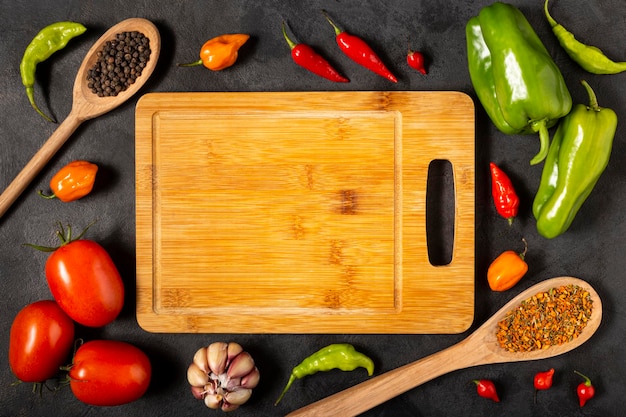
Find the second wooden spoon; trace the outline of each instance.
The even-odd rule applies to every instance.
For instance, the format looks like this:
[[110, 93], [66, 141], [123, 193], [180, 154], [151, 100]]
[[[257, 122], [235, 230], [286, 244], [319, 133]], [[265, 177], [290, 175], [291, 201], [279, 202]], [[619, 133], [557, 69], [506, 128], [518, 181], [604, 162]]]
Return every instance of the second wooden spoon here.
[[[546, 280], [533, 286], [522, 292], [505, 305], [472, 334], [462, 341], [444, 350], [385, 373], [288, 414], [287, 417], [320, 416], [335, 415], [345, 417], [358, 415], [390, 399], [439, 376], [457, 370], [479, 365], [544, 359], [562, 354], [572, 350], [586, 342], [599, 327], [602, 316], [602, 304], [599, 296], [590, 284], [582, 280], [571, 277], [560, 277]], [[506, 315], [523, 301], [538, 293], [570, 284], [578, 286], [589, 292], [593, 305], [591, 317], [579, 336], [571, 341], [558, 346], [552, 346], [546, 349], [518, 353], [510, 352], [500, 347], [496, 337], [498, 324]]]

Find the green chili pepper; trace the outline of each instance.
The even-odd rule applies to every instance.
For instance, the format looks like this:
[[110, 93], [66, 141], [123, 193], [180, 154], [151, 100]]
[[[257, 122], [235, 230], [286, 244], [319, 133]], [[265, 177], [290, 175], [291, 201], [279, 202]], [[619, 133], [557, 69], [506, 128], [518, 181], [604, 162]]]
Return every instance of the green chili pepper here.
[[610, 59], [597, 47], [584, 44], [576, 39], [574, 35], [553, 19], [549, 13], [548, 8], [548, 0], [545, 0], [544, 7], [545, 16], [559, 42], [568, 55], [585, 70], [594, 74], [615, 74], [626, 71], [626, 62], [615, 62]]
[[27, 96], [33, 108], [48, 121], [53, 121], [50, 117], [44, 114], [35, 103], [34, 98], [34, 88], [36, 68], [37, 64], [49, 58], [52, 54], [65, 47], [70, 40], [75, 37], [84, 33], [86, 29], [81, 23], [69, 22], [64, 21], [51, 24], [42, 29], [33, 39], [27, 47], [24, 53], [20, 66], [20, 70], [22, 82], [26, 89]]
[[497, 2], [482, 9], [477, 16], [470, 19], [466, 26], [466, 36], [469, 74], [478, 98], [496, 127], [505, 134], [526, 134], [539, 133], [540, 141], [540, 150], [529, 162], [533, 165], [539, 163], [545, 159], [550, 143], [548, 129], [571, 110], [572, 100], [562, 74], [545, 47], [521, 11], [510, 4]]
[[374, 371], [374, 363], [369, 357], [355, 350], [353, 346], [349, 344], [332, 344], [321, 349], [303, 360], [300, 364], [293, 368], [291, 375], [287, 384], [275, 403], [276, 406], [281, 400], [294, 381], [321, 371], [328, 371], [334, 369], [339, 369], [343, 371], [351, 371], [359, 367], [364, 367], [367, 371], [370, 377]]
[[553, 238], [565, 232], [571, 224], [580, 208], [591, 192], [608, 163], [617, 126], [617, 114], [611, 109], [599, 107], [595, 93], [586, 81], [581, 81], [589, 96], [590, 104], [587, 106], [580, 104], [575, 105], [570, 114], [562, 119], [552, 141], [542, 173], [540, 185], [533, 203], [533, 213], [537, 221], [538, 233], [547, 238]]

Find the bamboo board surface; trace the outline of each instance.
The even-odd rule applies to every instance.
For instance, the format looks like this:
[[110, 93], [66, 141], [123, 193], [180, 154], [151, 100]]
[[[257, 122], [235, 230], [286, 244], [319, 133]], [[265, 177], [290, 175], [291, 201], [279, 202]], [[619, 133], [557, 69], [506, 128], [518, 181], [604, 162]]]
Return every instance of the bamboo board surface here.
[[[474, 105], [467, 95], [457, 92], [223, 92], [217, 93], [148, 93], [138, 101], [136, 115], [137, 313], [139, 324], [150, 332], [233, 333], [461, 333], [472, 325], [474, 308]], [[429, 260], [426, 233], [426, 191], [429, 166], [433, 160], [449, 160], [454, 177], [454, 237], [451, 263], [433, 266]]]

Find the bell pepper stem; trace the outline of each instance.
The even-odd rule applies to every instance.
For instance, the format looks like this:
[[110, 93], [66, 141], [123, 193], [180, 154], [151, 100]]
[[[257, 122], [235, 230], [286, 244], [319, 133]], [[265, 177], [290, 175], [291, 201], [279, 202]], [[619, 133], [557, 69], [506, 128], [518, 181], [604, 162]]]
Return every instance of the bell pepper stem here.
[[546, 119], [538, 121], [532, 123], [532, 128], [534, 131], [539, 133], [540, 143], [540, 149], [538, 153], [530, 160], [530, 165], [535, 165], [541, 162], [546, 158], [549, 148], [549, 144], [550, 140], [549, 133], [546, 123]]
[[589, 97], [589, 103], [588, 108], [594, 111], [598, 112], [602, 109], [600, 109], [596, 95], [594, 91], [591, 87], [585, 80], [581, 80], [581, 83], [587, 92]]

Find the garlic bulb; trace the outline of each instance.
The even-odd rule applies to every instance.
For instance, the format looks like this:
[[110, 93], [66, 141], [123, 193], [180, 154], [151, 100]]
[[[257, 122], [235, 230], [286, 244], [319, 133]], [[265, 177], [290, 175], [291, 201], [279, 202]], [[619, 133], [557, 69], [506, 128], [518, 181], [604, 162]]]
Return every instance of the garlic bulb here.
[[203, 400], [206, 406], [213, 409], [220, 408], [224, 411], [231, 411], [236, 409], [248, 400], [259, 381], [260, 375], [252, 356], [236, 343], [215, 342], [208, 346], [200, 348], [195, 354], [192, 362], [187, 371], [187, 379], [191, 386], [191, 392], [196, 399]]

